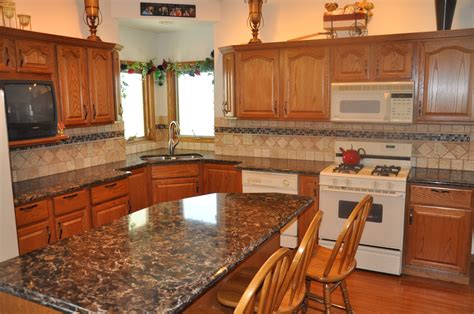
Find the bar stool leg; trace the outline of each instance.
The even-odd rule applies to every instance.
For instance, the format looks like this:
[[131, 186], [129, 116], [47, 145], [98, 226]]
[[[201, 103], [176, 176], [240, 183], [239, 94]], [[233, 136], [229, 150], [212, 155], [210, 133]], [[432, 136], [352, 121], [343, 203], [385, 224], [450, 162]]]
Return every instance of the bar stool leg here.
[[331, 312], [331, 305], [332, 307], [331, 298], [331, 291], [330, 284], [326, 284], [328, 283], [324, 284], [324, 303], [325, 309], [324, 313], [326, 314], [330, 314]]
[[350, 303], [349, 296], [346, 283], [343, 279], [340, 285], [346, 309], [346, 313], [353, 313], [353, 311]]

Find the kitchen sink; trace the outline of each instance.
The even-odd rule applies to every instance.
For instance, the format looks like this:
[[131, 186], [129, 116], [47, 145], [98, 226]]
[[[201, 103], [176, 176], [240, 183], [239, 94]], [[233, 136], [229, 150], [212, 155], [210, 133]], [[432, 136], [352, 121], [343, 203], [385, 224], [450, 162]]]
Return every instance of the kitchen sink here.
[[158, 161], [166, 161], [183, 160], [187, 160], [200, 159], [204, 157], [200, 154], [195, 153], [192, 153], [188, 154], [184, 154], [164, 155], [146, 155], [140, 156], [140, 159], [143, 160], [151, 162]]

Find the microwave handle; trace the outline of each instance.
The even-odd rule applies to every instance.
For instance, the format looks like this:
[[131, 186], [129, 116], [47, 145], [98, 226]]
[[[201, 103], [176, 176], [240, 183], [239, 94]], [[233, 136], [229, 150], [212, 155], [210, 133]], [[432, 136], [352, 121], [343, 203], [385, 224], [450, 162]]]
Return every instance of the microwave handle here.
[[387, 111], [385, 112], [385, 116], [384, 120], [388, 122], [390, 121], [391, 103], [391, 93], [389, 92], [384, 92], [384, 97], [385, 107]]

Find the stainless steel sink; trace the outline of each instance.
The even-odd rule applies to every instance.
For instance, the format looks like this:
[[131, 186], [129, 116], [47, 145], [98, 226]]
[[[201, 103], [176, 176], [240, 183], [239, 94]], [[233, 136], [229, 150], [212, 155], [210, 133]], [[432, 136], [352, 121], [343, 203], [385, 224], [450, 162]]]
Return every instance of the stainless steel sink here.
[[183, 160], [187, 160], [200, 159], [204, 157], [200, 154], [195, 153], [192, 153], [188, 154], [184, 154], [164, 155], [146, 155], [140, 156], [140, 159], [143, 160], [151, 162], [158, 161], [164, 161]]

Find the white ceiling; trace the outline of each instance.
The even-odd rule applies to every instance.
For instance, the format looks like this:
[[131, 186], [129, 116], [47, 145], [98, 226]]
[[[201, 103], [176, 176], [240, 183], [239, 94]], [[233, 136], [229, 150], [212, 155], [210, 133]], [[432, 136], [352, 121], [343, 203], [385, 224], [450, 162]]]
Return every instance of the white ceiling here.
[[198, 27], [211, 25], [213, 22], [202, 21], [198, 21], [194, 19], [177, 18], [155, 17], [148, 17], [144, 18], [138, 18], [134, 19], [124, 18], [118, 18], [119, 25], [135, 29], [153, 32], [158, 33], [164, 33], [180, 31], [187, 30]]

